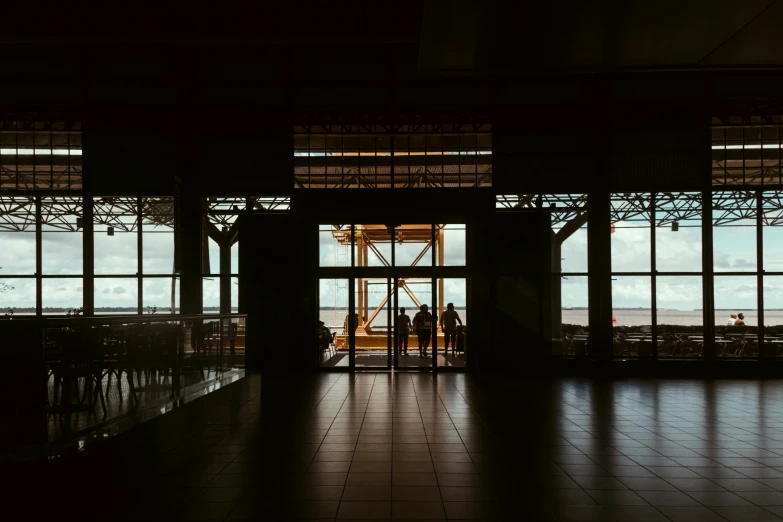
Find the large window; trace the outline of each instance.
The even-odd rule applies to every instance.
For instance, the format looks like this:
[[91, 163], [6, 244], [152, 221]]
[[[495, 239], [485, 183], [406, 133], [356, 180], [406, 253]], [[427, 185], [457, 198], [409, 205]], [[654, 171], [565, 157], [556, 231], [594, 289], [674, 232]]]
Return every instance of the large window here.
[[49, 315], [72, 313], [83, 309], [83, 203], [80, 197], [63, 196], [59, 197], [0, 197], [0, 292], [0, 311], [4, 316], [40, 314]]
[[619, 193], [611, 195], [611, 231], [612, 294], [614, 337], [614, 354], [621, 357], [701, 357], [704, 351], [703, 328], [704, 320], [702, 278], [702, 195], [697, 192], [661, 192], [657, 193]]
[[442, 119], [427, 121], [421, 118], [408, 122], [389, 123], [345, 124], [328, 120], [303, 122], [294, 127], [294, 179], [296, 188], [412, 188], [451, 187], [490, 187], [492, 183], [492, 126], [477, 117], [449, 121]]
[[0, 315], [10, 315], [35, 314], [37, 309], [36, 300], [36, 271], [36, 254], [37, 250], [36, 231], [36, 203], [33, 197], [0, 197], [0, 269]]
[[95, 313], [129, 314], [134, 313], [179, 313], [179, 287], [174, 265], [174, 202], [172, 197], [162, 196], [158, 197], [95, 197], [93, 206], [94, 226]]

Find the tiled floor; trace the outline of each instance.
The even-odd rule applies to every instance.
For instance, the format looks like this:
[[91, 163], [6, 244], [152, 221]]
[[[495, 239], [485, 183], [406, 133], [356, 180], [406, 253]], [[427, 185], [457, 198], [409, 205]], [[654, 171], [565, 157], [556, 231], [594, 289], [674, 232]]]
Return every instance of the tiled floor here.
[[313, 378], [257, 379], [223, 420], [158, 460], [147, 463], [143, 480], [135, 476], [133, 486], [116, 492], [115, 505], [129, 506], [106, 519], [228, 520], [341, 519], [632, 521], [762, 521], [783, 519], [783, 381], [633, 380], [626, 381], [562, 379], [523, 382], [495, 377], [477, 385], [464, 374], [372, 373], [366, 374], [323, 374]]

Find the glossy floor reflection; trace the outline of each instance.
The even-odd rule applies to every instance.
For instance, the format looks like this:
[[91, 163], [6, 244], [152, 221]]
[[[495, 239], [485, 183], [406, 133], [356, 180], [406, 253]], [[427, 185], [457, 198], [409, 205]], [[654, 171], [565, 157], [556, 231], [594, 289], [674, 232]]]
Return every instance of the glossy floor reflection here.
[[324, 374], [309, 378], [247, 378], [226, 416], [161, 458], [149, 459], [100, 492], [105, 520], [339, 520], [346, 519], [626, 521], [763, 521], [783, 518], [783, 381], [640, 380], [623, 381], [568, 379], [522, 382], [496, 377], [477, 382], [465, 374], [372, 373], [364, 374]]

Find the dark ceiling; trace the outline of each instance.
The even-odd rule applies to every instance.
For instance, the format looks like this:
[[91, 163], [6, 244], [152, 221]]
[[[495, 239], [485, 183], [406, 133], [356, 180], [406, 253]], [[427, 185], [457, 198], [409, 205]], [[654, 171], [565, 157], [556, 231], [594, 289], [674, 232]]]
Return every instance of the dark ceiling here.
[[22, 44], [47, 43], [66, 44], [165, 43], [221, 45], [282, 46], [296, 49], [316, 60], [336, 44], [350, 63], [352, 48], [362, 48], [361, 61], [367, 62], [367, 48], [377, 48], [377, 60], [386, 59], [380, 49], [408, 49], [401, 53], [420, 74], [448, 74], [471, 75], [587, 71], [638, 68], [703, 68], [774, 67], [783, 64], [783, 0], [571, 0], [538, 2], [486, 0], [396, 0], [392, 2], [338, 2], [334, 1], [258, 2], [251, 7], [212, 2], [208, 4], [159, 2], [146, 8], [136, 3], [108, 3], [101, 8], [78, 7], [79, 3], [61, 2], [48, 7], [11, 7], [3, 10], [5, 21], [0, 41]]

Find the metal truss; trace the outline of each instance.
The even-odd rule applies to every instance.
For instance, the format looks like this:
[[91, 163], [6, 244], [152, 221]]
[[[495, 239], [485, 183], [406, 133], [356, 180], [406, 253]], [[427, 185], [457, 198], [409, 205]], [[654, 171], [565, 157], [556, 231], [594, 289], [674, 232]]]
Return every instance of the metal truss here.
[[725, 191], [723, 192], [714, 192], [712, 196], [713, 200], [713, 226], [728, 225], [741, 220], [756, 219], [758, 213], [758, 209], [755, 191]]
[[655, 214], [656, 226], [668, 226], [675, 222], [701, 221], [702, 217], [702, 197], [701, 193], [695, 192], [666, 192], [655, 194]]
[[692, 192], [663, 192], [654, 194], [655, 198], [654, 209], [652, 193], [624, 193], [612, 194], [610, 219], [612, 224], [624, 221], [644, 221], [651, 224], [654, 216], [656, 226], [666, 226], [676, 222], [684, 222], [702, 220], [702, 197], [700, 193]]
[[521, 210], [526, 211], [541, 209], [551, 214], [551, 221], [553, 228], [558, 228], [575, 219], [582, 219], [587, 209], [587, 194], [522, 194], [518, 195], [496, 195], [496, 210]]
[[[84, 213], [83, 198], [74, 196], [41, 197], [41, 224], [50, 229], [75, 232], [82, 228], [81, 219]], [[133, 232], [138, 229], [138, 198], [113, 197], [111, 198], [96, 198], [94, 202], [94, 223], [115, 227], [118, 231]], [[0, 230], [18, 232], [35, 230], [36, 222], [36, 197], [0, 197]], [[142, 198], [142, 218], [145, 224], [173, 228], [174, 219], [173, 198], [169, 197]]]
[[18, 232], [35, 231], [36, 219], [35, 198], [31, 197], [19, 197], [11, 196], [9, 197], [0, 197], [0, 231], [13, 232]]
[[783, 191], [765, 191], [761, 193], [762, 215], [762, 221], [765, 226], [783, 226]]
[[[496, 210], [518, 210], [529, 211], [541, 209], [551, 214], [553, 228], [561, 228], [566, 224], [578, 220], [583, 221], [588, 205], [586, 194], [523, 194], [519, 195], [496, 195]], [[701, 193], [685, 192], [655, 193], [655, 216], [656, 226], [665, 226], [675, 222], [685, 222], [701, 219], [702, 205]], [[650, 224], [653, 214], [653, 199], [651, 193], [618, 193], [611, 196], [610, 223], [626, 221], [645, 221]]]
[[286, 212], [290, 211], [290, 197], [277, 197], [255, 196], [253, 197], [210, 197], [205, 199], [204, 206], [207, 213], [209, 223], [221, 228], [225, 227], [231, 228], [239, 215], [249, 213]]
[[[136, 232], [139, 225], [139, 203], [137, 198], [129, 197], [103, 197], [95, 198], [93, 210], [95, 224], [112, 226], [119, 231], [126, 232]], [[144, 197], [141, 202], [141, 218], [145, 224], [173, 228], [174, 224], [174, 202], [173, 197]]]
[[81, 227], [78, 219], [83, 216], [83, 201], [81, 197], [74, 197], [62, 196], [62, 197], [41, 198], [41, 215], [42, 225], [46, 225], [48, 229], [53, 229], [71, 232], [77, 232]]

